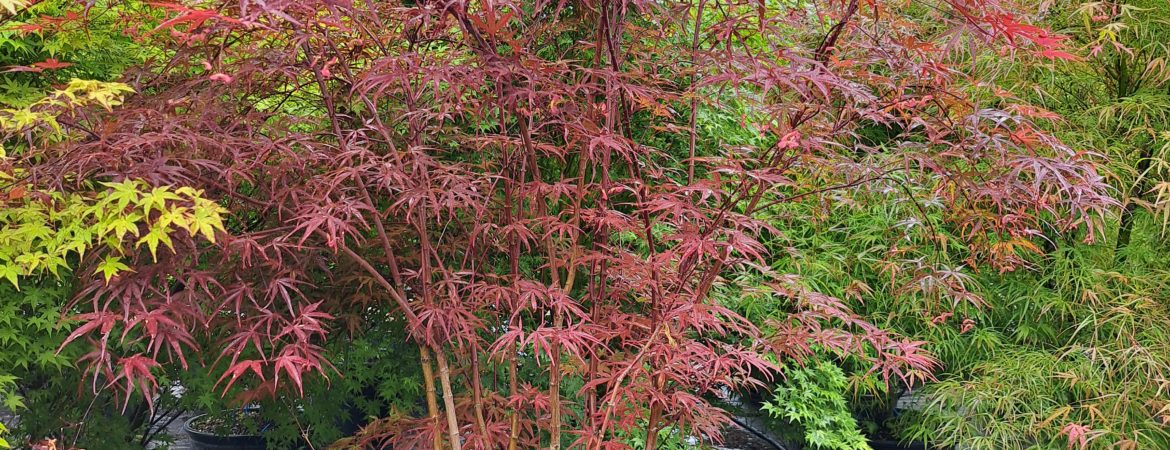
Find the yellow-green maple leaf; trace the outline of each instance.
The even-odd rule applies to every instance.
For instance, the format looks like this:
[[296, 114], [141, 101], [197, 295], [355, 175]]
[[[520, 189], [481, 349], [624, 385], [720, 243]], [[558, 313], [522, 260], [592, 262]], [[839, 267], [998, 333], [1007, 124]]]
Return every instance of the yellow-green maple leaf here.
[[108, 284], [113, 277], [122, 272], [133, 271], [130, 267], [123, 263], [120, 258], [113, 256], [107, 256], [103, 262], [98, 267], [95, 271], [95, 273], [100, 272], [103, 276], [104, 280]]

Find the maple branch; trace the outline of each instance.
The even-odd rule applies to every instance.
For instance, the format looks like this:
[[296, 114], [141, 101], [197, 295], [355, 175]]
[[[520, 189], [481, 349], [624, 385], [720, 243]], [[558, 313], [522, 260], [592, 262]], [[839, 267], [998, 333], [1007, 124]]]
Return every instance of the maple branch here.
[[782, 197], [761, 206], [760, 209], [766, 209], [781, 203], [786, 203], [799, 200], [805, 197], [842, 189], [847, 189], [859, 186], [864, 184], [883, 179], [889, 179], [888, 175], [901, 169], [895, 168], [886, 170], [878, 174], [867, 177], [856, 179], [852, 181], [800, 193], [795, 195]]
[[343, 242], [338, 242], [338, 249], [364, 269], [371, 277], [389, 293], [405, 316], [409, 325], [414, 329], [420, 329], [420, 325], [421, 321], [411, 308], [409, 303], [391, 283], [371, 264], [365, 259], [352, 250]]
[[[650, 347], [655, 341], [662, 329], [657, 327], [646, 340], [634, 357], [617, 376], [611, 384], [612, 387], [610, 397], [606, 404], [608, 405], [603, 416], [602, 423], [599, 433], [604, 434], [608, 428], [609, 420], [613, 413], [617, 405], [617, 400], [618, 388], [635, 367], [641, 367], [641, 361], [647, 353]], [[597, 447], [600, 448], [600, 442]]]
[[828, 59], [829, 53], [835, 46], [838, 39], [844, 29], [858, 9], [858, 0], [850, 0], [843, 17], [833, 26], [814, 52], [815, 60], [825, 63]]
[[700, 40], [700, 33], [704, 9], [707, 0], [698, 0], [698, 4], [692, 36], [691, 55], [692, 69], [693, 71], [690, 76], [690, 88], [692, 97], [691, 102], [691, 108], [689, 120], [689, 131], [690, 137], [688, 151], [687, 180], [688, 185], [693, 184], [694, 180], [696, 150], [698, 133], [696, 128], [697, 124], [698, 94], [696, 85], [698, 73], [697, 56]]

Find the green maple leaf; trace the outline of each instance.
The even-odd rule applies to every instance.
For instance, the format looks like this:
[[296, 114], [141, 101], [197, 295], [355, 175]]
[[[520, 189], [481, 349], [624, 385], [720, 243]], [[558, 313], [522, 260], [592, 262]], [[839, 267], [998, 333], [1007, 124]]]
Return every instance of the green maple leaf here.
[[226, 210], [212, 201], [200, 198], [195, 198], [195, 205], [193, 209], [193, 216], [189, 223], [189, 230], [193, 234], [201, 234], [210, 242], [215, 243], [215, 230], [225, 231], [221, 214], [226, 213]]
[[137, 241], [136, 245], [140, 246], [144, 243], [147, 245], [152, 255], [152, 257], [157, 263], [157, 249], [160, 242], [164, 244], [169, 248], [173, 249], [172, 242], [170, 236], [166, 233], [166, 229], [162, 227], [154, 227], [145, 235]]
[[142, 207], [144, 214], [149, 215], [152, 209], [164, 212], [167, 212], [167, 201], [173, 201], [182, 200], [182, 197], [165, 187], [156, 187], [146, 194], [140, 199], [139, 204]]
[[[103, 262], [99, 265], [95, 271], [95, 273], [101, 272], [107, 284], [113, 277], [122, 272], [131, 271], [130, 267], [125, 264], [118, 258], [114, 256], [107, 256]], [[157, 246], [157, 242], [152, 248], [152, 252]]]
[[128, 233], [138, 238], [139, 235], [138, 221], [142, 219], [142, 216], [136, 213], [132, 213], [124, 215], [120, 215], [104, 225], [103, 233], [108, 233], [112, 232], [119, 242]]
[[20, 273], [16, 266], [9, 264], [0, 265], [0, 277], [6, 279], [13, 284], [13, 286], [19, 289], [18, 277]]
[[119, 212], [132, 203], [138, 204], [140, 195], [139, 189], [140, 184], [133, 181], [125, 181], [117, 183], [102, 183], [103, 185], [112, 189], [105, 197], [102, 201], [98, 202], [90, 211], [95, 215], [100, 215], [108, 212], [106, 207], [111, 204], [116, 204], [115, 211]]

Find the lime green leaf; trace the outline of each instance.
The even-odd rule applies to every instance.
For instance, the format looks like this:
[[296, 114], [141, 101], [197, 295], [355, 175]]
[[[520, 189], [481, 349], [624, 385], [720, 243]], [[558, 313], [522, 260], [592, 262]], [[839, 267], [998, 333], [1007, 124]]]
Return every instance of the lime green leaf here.
[[169, 248], [173, 249], [170, 237], [166, 232], [165, 228], [159, 227], [153, 228], [145, 235], [137, 241], [136, 245], [141, 246], [144, 242], [148, 247], [154, 260], [157, 261], [157, 249], [160, 242], [164, 244]]
[[116, 206], [116, 211], [120, 211], [132, 203], [138, 204], [140, 194], [138, 189], [140, 184], [132, 181], [125, 181], [118, 183], [102, 183], [113, 190], [100, 202], [93, 208], [95, 214], [104, 211], [105, 206], [115, 202]]
[[135, 212], [130, 214], [119, 215], [104, 226], [103, 234], [112, 232], [118, 241], [121, 241], [127, 233], [131, 234], [137, 238], [139, 235], [138, 221], [143, 217]]
[[19, 289], [18, 277], [20, 273], [16, 266], [9, 264], [0, 265], [0, 276], [12, 283], [15, 288]]
[[95, 271], [95, 273], [100, 272], [103, 276], [104, 280], [108, 284], [111, 279], [119, 273], [132, 270], [118, 258], [114, 256], [107, 256], [103, 262], [98, 267]]
[[167, 207], [167, 201], [172, 201], [183, 200], [180, 196], [165, 187], [156, 187], [146, 194], [139, 200], [139, 205], [148, 216], [151, 210], [166, 211]]
[[215, 230], [226, 231], [222, 221], [222, 217], [227, 211], [219, 205], [209, 200], [199, 198], [195, 198], [193, 212], [194, 216], [191, 221], [191, 228], [192, 233], [202, 234], [207, 240], [213, 243], [215, 242]]

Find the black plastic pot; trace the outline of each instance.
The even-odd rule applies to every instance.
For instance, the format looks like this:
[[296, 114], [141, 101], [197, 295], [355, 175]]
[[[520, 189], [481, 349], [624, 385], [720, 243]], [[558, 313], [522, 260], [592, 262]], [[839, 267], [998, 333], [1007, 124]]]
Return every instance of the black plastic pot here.
[[923, 443], [917, 442], [904, 443], [896, 441], [884, 440], [877, 439], [879, 440], [870, 439], [869, 443], [872, 450], [928, 450], [927, 446]]
[[192, 441], [194, 450], [266, 450], [265, 442], [262, 436], [258, 435], [218, 435], [195, 430], [191, 426], [193, 422], [207, 415], [200, 415], [191, 418], [184, 424], [184, 430], [190, 437]]

